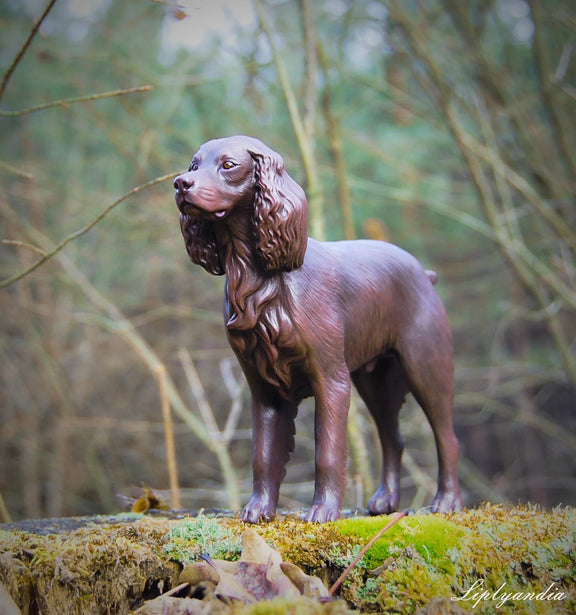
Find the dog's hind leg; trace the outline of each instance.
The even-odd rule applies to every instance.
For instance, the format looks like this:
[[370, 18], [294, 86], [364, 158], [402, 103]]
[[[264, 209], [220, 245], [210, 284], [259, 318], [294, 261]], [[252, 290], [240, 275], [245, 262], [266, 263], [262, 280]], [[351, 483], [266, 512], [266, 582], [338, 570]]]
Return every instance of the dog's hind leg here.
[[376, 424], [381, 444], [383, 463], [380, 485], [369, 501], [368, 506], [370, 514], [388, 514], [398, 509], [400, 496], [400, 479], [403, 444], [399, 431], [398, 416], [408, 391], [408, 386], [404, 372], [397, 358], [390, 354], [352, 373], [352, 380]]
[[410, 390], [425, 413], [433, 430], [437, 449], [438, 463], [438, 488], [431, 507], [433, 512], [446, 512], [462, 509], [462, 501], [459, 488], [458, 471], [459, 444], [453, 428], [452, 411], [454, 392], [453, 346], [449, 325], [442, 308], [434, 313], [430, 313], [428, 318], [421, 318], [418, 322], [418, 327], [414, 327], [400, 345], [398, 349], [401, 355]]

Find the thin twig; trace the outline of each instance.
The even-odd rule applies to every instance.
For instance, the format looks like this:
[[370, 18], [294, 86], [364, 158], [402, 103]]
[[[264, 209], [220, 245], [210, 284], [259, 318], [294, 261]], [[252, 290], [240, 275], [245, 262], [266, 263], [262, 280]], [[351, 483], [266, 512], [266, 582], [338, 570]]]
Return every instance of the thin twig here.
[[244, 379], [240, 385], [235, 378], [231, 368], [231, 360], [228, 358], [220, 361], [220, 370], [225, 384], [227, 388], [232, 402], [227, 420], [222, 431], [222, 437], [225, 443], [229, 444], [235, 434], [237, 426], [241, 413], [243, 405], [242, 400], [242, 395], [244, 388]]
[[348, 576], [353, 569], [364, 555], [383, 534], [397, 523], [408, 514], [408, 511], [403, 511], [398, 513], [396, 517], [390, 521], [374, 535], [370, 541], [366, 544], [360, 552], [354, 559], [351, 564], [347, 567], [330, 589], [329, 593], [332, 597], [340, 586]]
[[189, 386], [196, 402], [206, 429], [212, 438], [216, 441], [221, 441], [222, 435], [216, 420], [211, 406], [207, 398], [206, 393], [194, 364], [188, 352], [185, 348], [178, 349], [178, 355], [186, 376]]
[[165, 365], [161, 363], [155, 367], [155, 372], [158, 382], [160, 396], [165, 438], [167, 463], [169, 478], [171, 498], [171, 507], [177, 510], [181, 508], [181, 500], [180, 489], [178, 479], [178, 470], [175, 446], [173, 422], [171, 412], [170, 402], [167, 390], [167, 374]]
[[33, 180], [34, 178], [33, 174], [21, 170], [9, 164], [4, 162], [0, 162], [0, 169], [4, 170], [17, 176], [29, 180]]
[[63, 249], [68, 244], [79, 237], [85, 234], [95, 226], [113, 209], [128, 198], [152, 186], [173, 178], [176, 174], [172, 173], [167, 175], [162, 176], [140, 185], [134, 188], [115, 201], [98, 214], [92, 221], [82, 228], [66, 237], [52, 249], [44, 253], [44, 255], [28, 268], [4, 280], [0, 281], [0, 288], [5, 287], [21, 279], [39, 267]]
[[115, 90], [100, 93], [47, 102], [34, 106], [19, 110], [9, 111], [0, 109], [0, 117], [16, 117], [54, 107], [67, 107], [72, 104], [97, 100], [141, 92], [147, 92], [153, 89], [153, 85], [144, 85], [131, 88]]
[[1, 492], [0, 493], [0, 522], [3, 523], [8, 523], [12, 522], [12, 519]]
[[46, 8], [40, 18], [34, 25], [28, 37], [23, 46], [18, 53], [2, 79], [2, 82], [0, 86], [0, 100], [4, 94], [9, 81], [12, 75], [31, 43], [38, 31], [41, 25], [51, 10], [56, 0], [50, 0]]
[[26, 248], [39, 254], [44, 255], [47, 253], [43, 249], [30, 243], [25, 242], [17, 240], [7, 240], [6, 239], [2, 240], [3, 244]]

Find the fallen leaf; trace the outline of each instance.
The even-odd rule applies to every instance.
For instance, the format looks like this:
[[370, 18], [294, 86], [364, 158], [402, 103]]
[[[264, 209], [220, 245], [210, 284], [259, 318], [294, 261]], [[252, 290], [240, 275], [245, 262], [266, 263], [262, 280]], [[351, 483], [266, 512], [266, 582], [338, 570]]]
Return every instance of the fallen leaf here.
[[274, 549], [253, 529], [246, 529], [242, 535], [242, 551], [240, 561], [264, 563], [265, 564], [269, 562], [273, 565], [279, 566], [282, 560], [280, 553]]
[[220, 578], [215, 590], [216, 595], [225, 598], [242, 601], [246, 603], [252, 603], [256, 601], [253, 595], [243, 587], [241, 583], [235, 578], [235, 573], [231, 573], [225, 570], [223, 566], [220, 566], [218, 560], [212, 560], [209, 558], [205, 558], [208, 563], [218, 572]]
[[233, 578], [252, 596], [255, 601], [272, 599], [277, 595], [274, 586], [267, 577], [269, 566], [260, 563], [239, 561]]
[[144, 492], [132, 505], [131, 512], [144, 514], [151, 509], [169, 510], [170, 508], [166, 500], [146, 486], [143, 486]]
[[186, 566], [181, 572], [179, 576], [179, 583], [187, 583], [193, 586], [197, 585], [202, 582], [208, 581], [217, 585], [220, 579], [220, 576], [217, 570], [206, 561], [195, 562]]
[[317, 598], [325, 598], [330, 596], [329, 591], [321, 580], [317, 577], [306, 574], [303, 570], [294, 564], [289, 562], [282, 562], [280, 566], [283, 572], [286, 576], [302, 595]]
[[274, 549], [253, 529], [246, 529], [242, 535], [242, 552], [240, 561], [249, 562], [258, 562], [267, 566], [266, 578], [271, 586], [271, 590], [275, 596], [290, 597], [294, 597], [299, 594], [298, 590], [287, 576], [283, 572], [281, 568], [282, 558], [279, 552]]
[[[282, 562], [281, 554], [274, 549], [254, 530], [248, 529], [242, 535], [242, 553], [239, 561], [214, 560], [206, 555], [202, 556], [204, 561], [192, 563], [184, 568], [180, 574], [179, 580], [182, 584], [170, 592], [148, 602], [138, 611], [138, 615], [194, 615], [198, 613], [214, 615], [229, 613], [231, 601], [239, 601], [248, 604], [277, 597], [296, 598], [302, 595], [307, 598], [323, 600], [331, 595], [319, 578], [308, 575], [294, 564]], [[183, 597], [179, 598], [171, 594], [179, 592], [183, 587], [187, 588]], [[209, 590], [205, 594], [201, 591], [205, 585]], [[203, 601], [197, 599], [204, 595]], [[198, 604], [203, 605], [198, 611]]]

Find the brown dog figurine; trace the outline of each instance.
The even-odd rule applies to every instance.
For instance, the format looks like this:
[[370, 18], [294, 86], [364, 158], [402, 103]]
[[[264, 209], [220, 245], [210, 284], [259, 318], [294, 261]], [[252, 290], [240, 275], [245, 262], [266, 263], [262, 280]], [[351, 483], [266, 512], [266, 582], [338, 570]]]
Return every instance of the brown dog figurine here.
[[382, 482], [368, 504], [372, 514], [390, 513], [398, 508], [402, 445], [397, 418], [407, 392], [412, 392], [432, 426], [438, 451], [438, 490], [431, 507], [435, 511], [451, 511], [462, 507], [457, 471], [459, 445], [452, 425], [453, 381], [452, 338], [446, 312], [433, 286], [436, 274], [426, 271], [413, 256], [389, 243], [371, 240], [319, 242], [307, 237], [307, 201], [302, 188], [286, 173], [282, 157], [258, 140], [244, 135], [207, 141], [195, 154], [188, 171], [175, 179], [174, 184], [183, 235], [190, 259], [215, 275], [226, 274], [225, 317], [228, 339], [240, 363], [251, 389], [253, 422], [253, 494], [242, 514], [243, 521], [256, 523], [273, 519], [286, 466], [294, 442], [294, 421], [299, 403], [308, 396], [315, 397], [315, 493], [306, 520], [324, 522], [339, 518], [345, 485], [348, 453], [347, 420], [352, 382], [356, 387], [376, 422], [383, 452]]

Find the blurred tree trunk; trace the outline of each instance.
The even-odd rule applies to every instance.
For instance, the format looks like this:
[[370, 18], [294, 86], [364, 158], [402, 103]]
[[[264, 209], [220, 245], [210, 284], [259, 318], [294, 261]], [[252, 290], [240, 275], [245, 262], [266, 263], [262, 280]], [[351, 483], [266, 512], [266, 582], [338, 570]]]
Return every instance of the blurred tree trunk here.
[[[556, 100], [550, 93], [553, 76], [547, 64], [540, 31], [544, 27], [537, 10], [532, 12], [535, 34], [533, 44], [541, 74], [539, 91], [542, 104], [534, 106], [520, 80], [493, 68], [483, 52], [480, 38], [482, 31], [471, 26], [472, 5], [446, 1], [444, 5], [455, 26], [456, 46], [462, 47], [465, 63], [456, 88], [453, 75], [444, 68], [441, 55], [448, 51], [434, 46], [430, 32], [436, 16], [433, 9], [422, 11], [416, 17], [407, 5], [396, 0], [385, 2], [388, 7], [390, 20], [400, 27], [413, 58], [414, 76], [439, 110], [458, 147], [477, 192], [483, 212], [492, 232], [492, 238], [533, 303], [539, 317], [545, 322], [568, 377], [576, 386], [576, 360], [571, 341], [576, 333], [576, 292], [574, 284], [574, 261], [576, 241], [573, 188], [576, 178], [573, 172], [572, 148], [567, 145], [569, 129], [558, 112]], [[549, 143], [545, 133], [519, 118], [516, 108], [519, 100], [531, 106], [533, 122], [544, 115], [555, 139], [553, 144]], [[509, 152], [509, 143], [533, 143], [530, 148], [524, 148], [513, 157]], [[554, 160], [542, 159], [542, 151], [557, 153]], [[536, 176], [547, 186], [544, 190], [534, 182]]]
[[266, 6], [263, 0], [255, 0], [255, 4], [262, 31], [268, 39], [273, 55], [280, 83], [300, 150], [306, 179], [306, 190], [308, 199], [311, 233], [316, 239], [321, 240], [325, 239], [323, 200], [318, 174], [314, 140], [317, 87], [315, 28], [310, 0], [301, 0], [300, 5], [305, 41], [306, 63], [304, 90], [304, 112], [300, 110], [293, 87], [290, 81], [284, 59], [276, 41], [275, 34], [266, 13]]
[[333, 161], [337, 190], [338, 199], [341, 209], [345, 239], [355, 239], [356, 235], [352, 211], [352, 206], [343, 145], [341, 125], [340, 121], [333, 109], [333, 92], [330, 81], [330, 66], [322, 45], [318, 42], [318, 53], [323, 76], [324, 86], [322, 97], [322, 109], [326, 126], [326, 130], [329, 150]]

